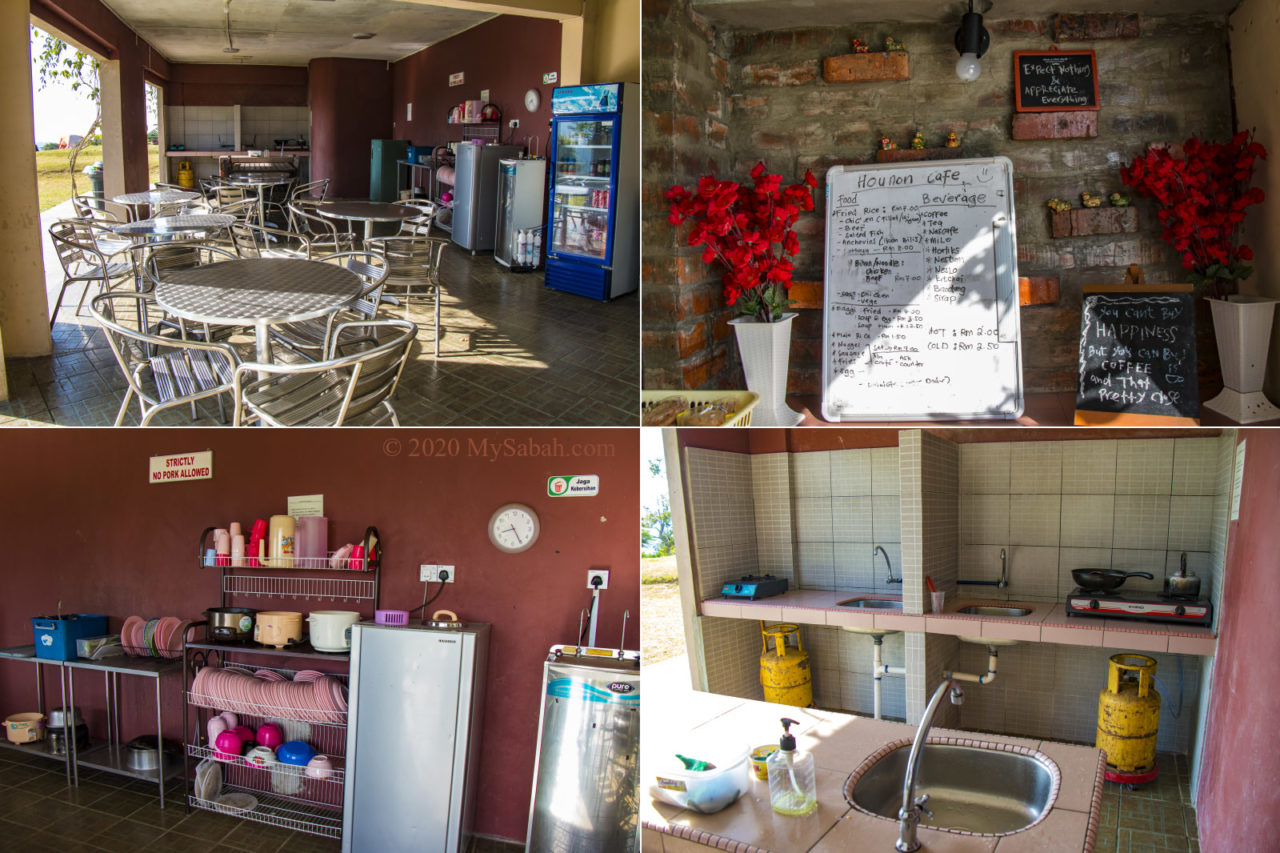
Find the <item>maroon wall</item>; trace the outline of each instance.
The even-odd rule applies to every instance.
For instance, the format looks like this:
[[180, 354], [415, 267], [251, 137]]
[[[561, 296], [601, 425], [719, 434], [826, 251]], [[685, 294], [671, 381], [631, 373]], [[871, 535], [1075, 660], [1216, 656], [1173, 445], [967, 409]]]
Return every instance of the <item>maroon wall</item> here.
[[[480, 91], [490, 89], [490, 101], [502, 109], [502, 142], [523, 145], [527, 137], [536, 136], [539, 155], [546, 156], [549, 136], [550, 96], [554, 84], [542, 85], [542, 74], [559, 70], [561, 27], [556, 21], [502, 15], [414, 54], [393, 65], [395, 135], [417, 145], [437, 145], [461, 139], [461, 126], [447, 124], [450, 108], [467, 99], [478, 99]], [[534, 113], [527, 112], [523, 102], [526, 90], [538, 89], [542, 96], [540, 108]], [[465, 84], [454, 87], [447, 85], [450, 73], [464, 72]], [[413, 103], [413, 121], [406, 121], [407, 103]], [[519, 119], [520, 127], [513, 130], [507, 126], [510, 119]]]
[[[355, 540], [369, 523], [379, 527], [385, 547], [380, 606], [410, 609], [422, 602], [419, 563], [454, 564], [458, 578], [431, 607], [455, 610], [463, 620], [493, 623], [475, 829], [484, 834], [523, 840], [531, 789], [543, 659], [551, 644], [575, 642], [581, 609], [587, 606], [586, 569], [611, 569], [609, 590], [602, 595], [599, 644], [617, 643], [624, 610], [630, 610], [626, 646], [638, 649], [639, 448], [637, 431], [573, 429], [509, 430], [230, 431], [189, 429], [27, 433], [13, 430], [0, 435], [0, 478], [7, 494], [0, 518], [0, 539], [6, 542], [5, 594], [0, 601], [0, 647], [32, 642], [30, 617], [55, 611], [107, 613], [114, 631], [129, 614], [196, 616], [219, 601], [218, 574], [196, 566], [197, 537], [206, 528], [285, 512], [287, 495], [324, 494], [332, 544]], [[541, 538], [524, 554], [506, 555], [491, 547], [485, 529], [493, 509], [512, 500], [532, 505], [541, 518]], [[148, 456], [207, 449], [213, 450], [214, 479], [156, 486], [146, 483]], [[0, 660], [0, 712], [34, 711], [32, 666]], [[122, 679], [123, 735], [130, 738], [153, 727], [149, 680]], [[602, 484], [598, 497], [547, 498], [546, 481], [550, 474], [598, 473]], [[82, 670], [76, 677], [77, 698], [95, 735], [106, 734], [99, 676]], [[167, 735], [181, 737], [180, 677], [170, 675], [163, 684]], [[512, 444], [496, 459], [475, 449], [484, 441]], [[59, 707], [55, 677], [49, 707]], [[269, 606], [254, 599], [236, 599], [245, 606]], [[318, 609], [301, 601], [291, 609]]]
[[31, 15], [42, 23], [57, 30], [107, 60], [118, 60], [120, 64], [122, 139], [124, 154], [124, 184], [126, 192], [142, 191], [150, 186], [146, 136], [147, 130], [144, 81], [165, 81], [170, 69], [168, 62], [97, 0], [30, 0]]
[[391, 118], [391, 73], [383, 61], [324, 58], [312, 60], [308, 68], [311, 117], [310, 180], [330, 179], [328, 198], [369, 198], [371, 140], [393, 138]]
[[278, 66], [175, 64], [170, 67], [170, 77], [165, 89], [165, 103], [174, 106], [225, 106], [237, 104], [255, 106], [306, 106], [308, 102], [308, 73], [306, 68]]
[[1280, 525], [1276, 524], [1280, 479], [1280, 432], [1268, 429], [1241, 430], [1247, 448], [1239, 520], [1231, 525], [1217, 649], [1196, 805], [1201, 850], [1212, 853], [1263, 849], [1280, 837], [1280, 793], [1277, 789], [1276, 759], [1280, 756], [1280, 637], [1275, 617], [1280, 610], [1280, 585], [1277, 581], [1277, 557], [1280, 553]]

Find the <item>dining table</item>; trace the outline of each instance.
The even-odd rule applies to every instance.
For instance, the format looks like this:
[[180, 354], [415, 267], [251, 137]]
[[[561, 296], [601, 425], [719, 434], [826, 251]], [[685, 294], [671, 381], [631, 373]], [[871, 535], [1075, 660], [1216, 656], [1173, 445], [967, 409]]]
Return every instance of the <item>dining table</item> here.
[[384, 202], [355, 200], [345, 201], [340, 200], [320, 202], [315, 208], [316, 213], [331, 219], [364, 221], [364, 240], [368, 241], [372, 236], [372, 230], [374, 222], [393, 222], [421, 216], [423, 212], [420, 208]]
[[116, 234], [127, 236], [161, 236], [223, 229], [237, 221], [235, 216], [227, 214], [181, 214], [181, 215], [157, 217], [116, 224], [107, 227]]
[[130, 211], [130, 219], [136, 219], [140, 207], [172, 204], [193, 201], [202, 197], [199, 193], [179, 190], [165, 189], [159, 189], [118, 195], [113, 197], [111, 201], [128, 207]]
[[258, 211], [258, 224], [266, 226], [265, 207], [266, 197], [270, 189], [277, 186], [284, 186], [292, 184], [295, 179], [291, 177], [277, 178], [246, 177], [237, 176], [226, 179], [226, 186], [252, 188], [256, 194]]
[[352, 271], [333, 264], [301, 259], [254, 258], [225, 261], [170, 272], [155, 286], [154, 299], [158, 306], [175, 317], [196, 323], [229, 326], [252, 326], [255, 331], [256, 360], [260, 363], [271, 363], [269, 328], [273, 325], [316, 319], [351, 304], [362, 290], [363, 280]]

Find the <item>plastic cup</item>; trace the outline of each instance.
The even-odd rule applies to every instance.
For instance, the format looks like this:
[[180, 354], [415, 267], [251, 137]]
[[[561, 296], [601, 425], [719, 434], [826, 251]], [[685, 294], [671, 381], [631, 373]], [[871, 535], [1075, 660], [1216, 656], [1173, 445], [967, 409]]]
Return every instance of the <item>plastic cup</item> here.
[[930, 593], [932, 610], [934, 614], [942, 613], [944, 608], [944, 601], [946, 593], [943, 591], [939, 591]]

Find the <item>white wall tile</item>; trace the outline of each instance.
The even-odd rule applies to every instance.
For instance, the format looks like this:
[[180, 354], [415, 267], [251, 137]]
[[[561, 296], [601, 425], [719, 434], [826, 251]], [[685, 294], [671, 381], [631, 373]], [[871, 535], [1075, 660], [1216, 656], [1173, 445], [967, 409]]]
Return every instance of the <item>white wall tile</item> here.
[[1064, 494], [1114, 494], [1116, 485], [1116, 472], [1117, 440], [1080, 440], [1062, 442], [1062, 490]]
[[[960, 547], [959, 564], [959, 579], [963, 580], [994, 581], [999, 579], [1001, 564], [999, 554], [1003, 546], [995, 545], [964, 545]], [[960, 586], [960, 591], [972, 595], [980, 594], [974, 590], [981, 588]], [[1008, 556], [1006, 548], [1006, 560]]]
[[896, 493], [887, 495], [877, 495], [872, 498], [873, 512], [873, 539], [878, 542], [901, 542], [900, 499]]
[[1010, 497], [1009, 512], [1009, 543], [1017, 545], [1058, 546], [1060, 539], [1061, 496], [1057, 494], [1015, 494]]
[[809, 497], [797, 497], [794, 499], [796, 539], [802, 542], [833, 542], [832, 513], [832, 499], [828, 497], [823, 498]]
[[[1021, 597], [1052, 600], [1057, 598], [1059, 583], [1059, 556], [1057, 547], [1012, 546], [1007, 549], [1008, 571], [1008, 589], [999, 592], [1013, 599]], [[997, 558], [995, 578], [999, 571]]]
[[824, 452], [792, 453], [790, 457], [792, 476], [793, 492], [796, 497], [829, 497], [831, 493], [831, 476], [830, 453]]
[[832, 513], [832, 539], [837, 542], [870, 542], [873, 538], [872, 509], [872, 499], [869, 495], [861, 497], [835, 497], [831, 499]]
[[872, 448], [870, 452], [872, 471], [872, 495], [900, 495], [899, 451], [897, 447]]
[[975, 494], [963, 495], [959, 498], [960, 540], [962, 544], [1007, 544], [1009, 532], [1010, 496], [1006, 494]]
[[1062, 481], [1062, 446], [1056, 442], [1011, 442], [1010, 492], [1014, 494], [1060, 494]]
[[801, 542], [796, 546], [797, 560], [797, 587], [807, 589], [820, 589], [829, 590], [835, 588], [834, 558], [832, 542]]
[[1168, 548], [1172, 550], [1209, 551], [1211, 544], [1215, 497], [1210, 496], [1190, 495], [1174, 495], [1170, 500], [1169, 533]]
[[1139, 549], [1156, 549], [1163, 550], [1168, 546], [1170, 497], [1167, 493], [1162, 495], [1116, 495], [1113, 531], [1113, 544], [1116, 548]]
[[1116, 494], [1144, 494], [1167, 495], [1171, 494], [1174, 446], [1174, 440], [1128, 440], [1118, 442]]
[[834, 574], [835, 589], [868, 591], [874, 589], [876, 584], [873, 575], [872, 553], [873, 545], [868, 541], [856, 543], [838, 542], [833, 544]]
[[1177, 495], [1214, 495], [1218, 470], [1218, 438], [1187, 438], [1174, 440], [1174, 463], [1172, 483], [1172, 494]]
[[1115, 496], [1109, 495], [1063, 495], [1061, 509], [1061, 545], [1072, 547], [1111, 548]]
[[990, 443], [968, 443], [959, 445], [959, 484], [961, 494], [977, 494], [1008, 493], [1010, 485], [1011, 452], [1009, 444], [1000, 442]]
[[871, 449], [851, 449], [831, 452], [831, 495], [836, 496], [868, 496], [872, 494], [871, 483]]

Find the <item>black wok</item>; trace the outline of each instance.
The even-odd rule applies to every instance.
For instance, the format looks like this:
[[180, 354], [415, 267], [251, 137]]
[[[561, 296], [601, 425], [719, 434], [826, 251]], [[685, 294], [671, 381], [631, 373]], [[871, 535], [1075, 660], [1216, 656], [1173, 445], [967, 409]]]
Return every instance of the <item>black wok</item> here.
[[1149, 580], [1153, 580], [1153, 574], [1146, 572], [1126, 572], [1118, 570], [1086, 569], [1071, 570], [1073, 579], [1082, 589], [1093, 590], [1116, 590], [1130, 577], [1141, 577]]

